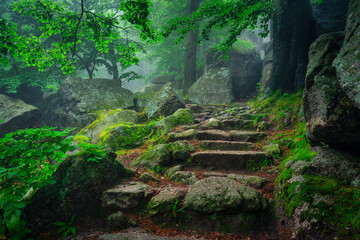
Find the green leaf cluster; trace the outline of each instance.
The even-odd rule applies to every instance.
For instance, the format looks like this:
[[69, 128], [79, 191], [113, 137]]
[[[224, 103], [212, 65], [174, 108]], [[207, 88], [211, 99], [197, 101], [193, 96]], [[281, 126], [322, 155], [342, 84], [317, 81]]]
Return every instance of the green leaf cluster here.
[[67, 129], [61, 132], [55, 130], [55, 128], [44, 127], [37, 129], [32, 129], [20, 130], [6, 135], [0, 139], [0, 212], [4, 215], [0, 218], [3, 226], [0, 230], [1, 234], [7, 229], [12, 239], [20, 239], [26, 233], [24, 229], [25, 224], [21, 219], [21, 211], [26, 205], [31, 197], [38, 189], [47, 184], [51, 184], [55, 183], [51, 178], [51, 176], [59, 164], [64, 160], [66, 152], [76, 149], [72, 144], [72, 137], [70, 137], [71, 130]]

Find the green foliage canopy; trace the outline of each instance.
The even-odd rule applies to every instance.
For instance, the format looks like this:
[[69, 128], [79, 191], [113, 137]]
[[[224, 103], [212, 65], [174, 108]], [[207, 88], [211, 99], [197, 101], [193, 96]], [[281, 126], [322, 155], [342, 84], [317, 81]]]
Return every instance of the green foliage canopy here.
[[228, 50], [237, 41], [237, 37], [245, 30], [252, 30], [256, 28], [260, 28], [264, 30], [260, 35], [265, 37], [269, 32], [269, 21], [272, 17], [273, 12], [278, 8], [277, 1], [275, 0], [207, 0], [202, 2], [200, 8], [188, 17], [178, 17], [171, 20], [168, 25], [164, 28], [163, 35], [168, 37], [173, 31], [180, 33], [179, 41], [190, 31], [194, 29], [200, 29], [200, 40], [208, 40], [212, 31], [216, 28], [228, 28], [228, 33], [226, 37], [217, 47], [220, 51]]
[[[81, 0], [80, 4], [81, 8], [81, 12], [76, 12], [65, 5], [67, 4], [46, 0], [18, 0], [12, 4], [13, 10], [27, 17], [34, 19], [38, 25], [41, 34], [29, 36], [24, 36], [18, 32], [16, 24], [2, 17], [0, 19], [0, 63], [8, 64], [10, 56], [24, 62], [30, 66], [38, 66], [41, 72], [47, 67], [58, 63], [66, 74], [74, 71], [74, 61], [73, 57], [78, 48], [81, 43], [81, 39], [87, 39], [95, 42], [96, 48], [103, 53], [107, 53], [109, 49], [109, 45], [115, 40], [120, 38], [121, 34], [125, 34], [132, 28], [136, 28], [139, 34], [140, 40], [149, 41], [155, 40], [155, 34], [150, 28], [150, 22], [148, 18], [151, 10], [151, 4], [149, 0], [121, 0], [117, 10], [100, 13], [94, 13], [91, 9], [87, 9], [85, 4], [87, 0]], [[134, 54], [138, 49], [136, 45], [132, 42], [127, 42], [116, 47], [116, 49], [119, 53], [119, 60], [123, 65], [130, 65], [138, 61]], [[49, 47], [45, 44], [52, 38], [59, 39]]]

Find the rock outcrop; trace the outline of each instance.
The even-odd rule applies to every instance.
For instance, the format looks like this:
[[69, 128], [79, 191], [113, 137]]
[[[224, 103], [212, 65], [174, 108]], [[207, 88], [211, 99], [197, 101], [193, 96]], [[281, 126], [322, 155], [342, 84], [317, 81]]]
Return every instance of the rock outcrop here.
[[185, 103], [181, 96], [169, 85], [165, 85], [162, 90], [159, 91], [154, 97], [146, 106], [146, 107], [145, 111], [149, 119], [152, 119], [157, 118], [161, 116], [168, 116], [172, 114], [177, 110], [185, 107]]
[[26, 206], [25, 213], [27, 219], [28, 227], [34, 232], [40, 231], [57, 221], [63, 221], [66, 213], [69, 216], [75, 215], [78, 216], [91, 213], [96, 207], [100, 207], [100, 202], [103, 191], [115, 184], [122, 179], [129, 176], [129, 172], [120, 163], [115, 160], [116, 154], [111, 154], [107, 158], [103, 158], [98, 162], [92, 162], [88, 161], [88, 155], [79, 153], [71, 156], [61, 163], [53, 177], [56, 183], [44, 186], [36, 192], [32, 199], [32, 203]]
[[134, 108], [134, 96], [132, 92], [121, 87], [116, 81], [108, 79], [92, 79], [72, 78], [68, 77], [62, 84], [57, 93], [47, 98], [46, 101], [42, 107], [43, 115], [43, 124], [51, 126], [55, 126], [61, 129], [68, 127], [77, 127], [79, 130], [95, 120], [95, 111], [102, 110], [109, 110], [121, 108]]
[[338, 76], [341, 89], [345, 91], [350, 100], [354, 102], [357, 108], [360, 109], [360, 64], [359, 60], [360, 54], [360, 1], [356, 0], [351, 0], [349, 3], [349, 7], [347, 17], [347, 23], [345, 33], [345, 37], [344, 42], [339, 54], [334, 61], [333, 65], [336, 69], [337, 76]]
[[309, 53], [309, 61], [306, 79], [306, 89], [304, 93], [304, 112], [307, 123], [309, 138], [315, 143], [325, 143], [335, 148], [347, 150], [359, 150], [360, 142], [359, 135], [360, 137], [360, 111], [356, 104], [343, 89], [336, 75], [336, 70], [332, 65], [333, 61], [337, 55], [342, 45], [343, 36], [343, 32], [336, 32], [322, 35], [311, 45]]
[[5, 95], [0, 95], [0, 120], [4, 120], [0, 124], [0, 137], [2, 137], [7, 133], [9, 133], [21, 129], [31, 128], [40, 126], [41, 116], [39, 109], [33, 106], [27, 104], [19, 99], [14, 99]]
[[229, 68], [221, 68], [219, 69], [212, 69], [208, 71], [195, 82], [191, 87], [188, 92], [190, 101], [191, 101], [200, 105], [211, 104], [227, 104], [234, 100], [233, 89], [230, 74]]

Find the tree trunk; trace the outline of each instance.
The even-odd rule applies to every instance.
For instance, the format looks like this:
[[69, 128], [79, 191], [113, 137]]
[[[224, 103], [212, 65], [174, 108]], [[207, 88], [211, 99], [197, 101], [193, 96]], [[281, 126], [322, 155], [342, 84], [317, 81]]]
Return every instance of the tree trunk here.
[[[183, 88], [185, 95], [191, 86], [197, 79], [196, 68], [197, 43], [198, 39], [198, 30], [193, 30], [188, 33], [187, 40], [185, 59], [184, 78], [184, 85], [183, 83], [184, 89]], [[203, 0], [189, 0], [189, 16], [199, 8], [200, 2]]]
[[119, 73], [117, 65], [117, 61], [114, 46], [112, 45], [110, 45], [109, 51], [111, 67], [111, 71], [113, 76], [113, 80], [118, 80], [121, 87], [122, 83], [119, 79]]
[[91, 79], [93, 78], [93, 73], [94, 69], [90, 69], [90, 67], [86, 66], [85, 67], [85, 68], [88, 74], [90, 80]]
[[282, 11], [274, 15], [273, 36], [273, 69], [270, 79], [269, 86], [272, 91], [281, 90], [284, 92], [292, 92], [300, 88], [304, 87], [305, 82], [305, 78], [308, 60], [308, 53], [309, 47], [314, 38], [314, 22], [310, 5], [310, 1], [306, 0], [280, 0]]

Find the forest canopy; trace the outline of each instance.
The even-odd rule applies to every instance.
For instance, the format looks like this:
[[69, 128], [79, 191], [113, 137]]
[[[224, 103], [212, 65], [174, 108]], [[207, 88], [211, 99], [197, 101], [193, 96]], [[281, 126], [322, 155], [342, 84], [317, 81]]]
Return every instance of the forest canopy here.
[[[70, 74], [77, 69], [86, 70], [91, 79], [98, 65], [104, 65], [115, 80], [123, 77], [136, 78], [136, 74], [121, 75], [120, 72], [130, 66], [139, 62], [138, 53], [144, 50], [144, 46], [150, 46], [151, 52], [161, 59], [166, 59], [169, 54], [160, 52], [163, 46], [171, 46], [175, 39], [179, 41], [185, 37], [189, 31], [197, 29], [201, 32], [198, 42], [210, 39], [210, 33], [220, 29], [226, 29], [225, 37], [217, 40], [219, 50], [227, 50], [236, 42], [236, 38], [244, 30], [259, 27], [263, 29], [262, 35], [269, 33], [268, 22], [276, 8], [276, 0], [227, 0], [219, 1], [213, 0], [197, 1], [202, 4], [191, 15], [187, 16], [189, 1], [147, 0], [59, 0], [55, 1], [43, 0], [8, 0], [0, 5], [1, 12], [0, 21], [0, 61], [7, 76], [1, 85], [14, 89], [24, 81], [24, 75], [16, 84], [15, 80], [23, 68], [32, 71], [39, 83], [28, 81], [31, 85], [41, 85], [50, 79], [55, 80], [65, 74]], [[175, 68], [178, 73], [183, 63], [168, 68], [171, 73]], [[148, 44], [156, 42], [161, 45], [157, 49]], [[47, 77], [39, 76], [36, 71], [44, 72]], [[173, 32], [179, 33], [173, 37], [169, 36]], [[155, 7], [157, 14], [151, 13]], [[163, 40], [163, 37], [169, 38], [173, 40]], [[121, 69], [118, 69], [118, 62]]]

